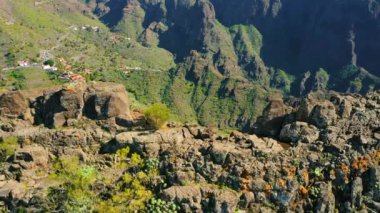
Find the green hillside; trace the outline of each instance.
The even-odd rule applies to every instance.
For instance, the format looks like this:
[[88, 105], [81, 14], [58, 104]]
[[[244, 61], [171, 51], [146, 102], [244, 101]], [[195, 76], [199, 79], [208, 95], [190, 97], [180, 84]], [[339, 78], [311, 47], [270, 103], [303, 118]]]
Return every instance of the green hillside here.
[[[90, 12], [83, 12], [89, 9], [77, 1], [61, 2], [63, 1], [0, 0], [0, 5], [4, 5], [0, 11], [0, 60], [1, 76], [3, 80], [1, 90], [23, 89], [43, 87], [47, 87], [61, 82], [55, 74], [47, 74], [42, 68], [42, 63], [48, 59], [53, 60], [60, 71], [69, 71], [79, 73], [86, 69], [93, 73], [89, 76], [84, 76], [89, 80], [117, 81], [126, 84], [129, 91], [144, 103], [148, 103], [152, 100], [160, 101], [160, 92], [164, 87], [169, 75], [168, 70], [175, 66], [172, 54], [163, 49], [155, 47], [145, 47], [126, 36], [113, 33]], [[34, 65], [30, 68], [23, 68], [17, 67], [17, 62], [25, 60]], [[151, 84], [158, 76], [161, 80], [158, 85]], [[14, 72], [21, 78], [14, 78]], [[35, 78], [41, 78], [38, 82]]]

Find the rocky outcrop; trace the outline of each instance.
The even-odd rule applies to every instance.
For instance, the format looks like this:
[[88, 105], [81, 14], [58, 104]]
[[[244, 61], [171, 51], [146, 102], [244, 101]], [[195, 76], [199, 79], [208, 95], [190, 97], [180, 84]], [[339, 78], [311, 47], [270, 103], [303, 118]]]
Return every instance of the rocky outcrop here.
[[[238, 209], [256, 212], [290, 211], [299, 212], [311, 211], [320, 212], [353, 212], [365, 208], [376, 213], [379, 209], [380, 197], [378, 191], [380, 176], [379, 124], [380, 93], [371, 93], [366, 96], [331, 93], [320, 93], [312, 94], [302, 99], [275, 100], [266, 110], [270, 119], [260, 118], [261, 124], [255, 125], [255, 131], [261, 131], [261, 136], [234, 131], [229, 134], [221, 134], [215, 129], [191, 125], [175, 125], [153, 132], [145, 129], [141, 126], [134, 128], [119, 126], [114, 119], [97, 120], [112, 115], [123, 112], [106, 104], [123, 102], [104, 101], [114, 98], [123, 100], [123, 93], [120, 86], [114, 85], [113, 90], [109, 88], [92, 90], [90, 85], [77, 92], [84, 96], [82, 103], [80, 96], [59, 90], [52, 93], [62, 99], [66, 110], [61, 111], [67, 116], [72, 115], [80, 125], [70, 125], [64, 128], [50, 129], [43, 126], [35, 126], [19, 117], [0, 116], [1, 131], [0, 135], [3, 140], [10, 137], [16, 138], [17, 142], [10, 151], [16, 151], [0, 166], [0, 183], [4, 186], [0, 193], [0, 200], [4, 200], [9, 208], [22, 204], [29, 208], [42, 208], [33, 201], [38, 195], [41, 199], [41, 192], [53, 186], [43, 178], [48, 173], [55, 158], [68, 159], [74, 157], [85, 163], [94, 167], [104, 175], [129, 174], [135, 177], [141, 170], [133, 168], [127, 171], [115, 169], [120, 160], [116, 152], [123, 148], [141, 156], [141, 165], [155, 165], [157, 174], [148, 184], [154, 191], [156, 197], [175, 202], [179, 207], [181, 212], [232, 212]], [[99, 187], [106, 183], [99, 180], [96, 185], [99, 195], [111, 194], [112, 187]], [[94, 116], [91, 120], [85, 110], [81, 116], [77, 108], [91, 107]], [[268, 121], [276, 120], [276, 125]], [[41, 98], [53, 96], [37, 96]], [[105, 111], [95, 109], [106, 108]], [[138, 162], [140, 159], [133, 155]], [[109, 91], [113, 91], [113, 98]]]
[[208, 186], [174, 186], [167, 189], [163, 192], [164, 196], [171, 200], [181, 203], [181, 208], [185, 212], [234, 212], [236, 207], [238, 203], [238, 194], [231, 190], [223, 190]]
[[294, 143], [299, 142], [312, 143], [316, 141], [319, 137], [319, 133], [318, 129], [314, 126], [303, 122], [293, 122], [295, 123], [288, 124], [283, 127], [279, 135], [279, 139], [286, 142], [292, 142]]
[[282, 125], [284, 122], [285, 116], [289, 114], [291, 112], [292, 108], [288, 106], [284, 103], [282, 99], [274, 99], [276, 100], [271, 100], [266, 108], [264, 109], [263, 114], [258, 120], [257, 122], [257, 126], [255, 128], [255, 133], [258, 134], [273, 137], [277, 136], [280, 133]]
[[49, 154], [48, 150], [47, 150], [42, 147], [38, 146], [27, 146], [20, 149], [17, 149], [14, 155], [14, 159], [13, 162], [19, 164], [25, 169], [32, 169], [38, 167], [42, 168], [46, 168], [48, 167], [49, 159]]
[[2, 114], [26, 120], [36, 124], [43, 124], [49, 127], [59, 127], [66, 126], [76, 120], [80, 119], [84, 116], [93, 119], [106, 119], [119, 117], [121, 119], [128, 120], [132, 119], [129, 108], [129, 102], [127, 93], [122, 85], [111, 83], [96, 82], [88, 85], [79, 84], [74, 86], [44, 90], [39, 90], [21, 91], [5, 93], [0, 96], [0, 107]]

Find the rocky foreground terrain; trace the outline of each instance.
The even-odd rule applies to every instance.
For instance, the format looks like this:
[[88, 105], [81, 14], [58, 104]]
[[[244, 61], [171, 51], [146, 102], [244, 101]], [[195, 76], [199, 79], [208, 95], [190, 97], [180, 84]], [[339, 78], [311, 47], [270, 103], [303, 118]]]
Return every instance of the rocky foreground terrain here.
[[[59, 200], [66, 181], [52, 178], [52, 174], [57, 172], [56, 159], [69, 159], [77, 157], [82, 165], [91, 165], [102, 177], [88, 187], [101, 202], [107, 202], [116, 191], [121, 175], [128, 173], [132, 179], [140, 174], [136, 169], [117, 170], [119, 151], [129, 146], [130, 153], [137, 153], [144, 162], [157, 162], [158, 175], [144, 185], [160, 199], [175, 202], [179, 212], [264, 212], [374, 212], [380, 212], [380, 92], [371, 93], [365, 96], [333, 93], [313, 93], [302, 99], [272, 99], [250, 134], [245, 134], [235, 131], [228, 135], [220, 133], [214, 129], [191, 125], [170, 124], [167, 128], [156, 131], [148, 130], [143, 117], [130, 109], [128, 97], [123, 86], [109, 83], [92, 83], [87, 85], [75, 85], [42, 90], [20, 91], [4, 93], [0, 95], [0, 134], [1, 138], [0, 197], [2, 208], [11, 212], [22, 207], [32, 212], [43, 211], [65, 211]], [[80, 211], [102, 211], [90, 205]], [[17, 141], [11, 148], [3, 146], [11, 139]], [[130, 164], [138, 157], [132, 154]], [[69, 168], [59, 167], [63, 171]], [[128, 203], [131, 207], [137, 203]]]

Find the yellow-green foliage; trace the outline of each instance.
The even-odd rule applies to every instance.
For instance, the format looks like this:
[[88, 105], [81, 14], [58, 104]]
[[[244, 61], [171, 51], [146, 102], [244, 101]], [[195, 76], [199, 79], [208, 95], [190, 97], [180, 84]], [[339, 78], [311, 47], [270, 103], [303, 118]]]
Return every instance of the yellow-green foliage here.
[[2, 161], [6, 159], [8, 157], [14, 154], [15, 152], [15, 150], [18, 144], [18, 140], [17, 137], [10, 136], [12, 137], [6, 137], [1, 139], [0, 142], [0, 160]]
[[96, 207], [96, 212], [137, 212], [144, 212], [146, 208], [146, 204], [150, 198], [151, 199], [153, 195], [151, 191], [144, 186], [149, 182], [151, 178], [150, 174], [148, 174], [142, 171], [143, 161], [139, 155], [135, 153], [132, 154], [130, 158], [128, 157], [129, 153], [129, 148], [119, 149], [116, 155], [119, 162], [115, 165], [116, 169], [120, 169], [128, 171], [132, 170], [136, 170], [136, 173], [125, 173], [120, 179], [117, 183], [117, 190], [113, 195], [111, 199], [100, 202]]
[[70, 212], [87, 212], [92, 210], [97, 201], [97, 197], [94, 191], [90, 189], [97, 179], [97, 171], [94, 167], [86, 165], [81, 165], [78, 157], [73, 157], [75, 158], [58, 159], [54, 164], [55, 173], [51, 175], [51, 179], [52, 178], [62, 181], [64, 184], [67, 195], [66, 200], [63, 201], [65, 211]]
[[164, 104], [159, 103], [155, 103], [145, 110], [144, 113], [145, 116], [150, 125], [152, 125], [154, 128], [159, 129], [169, 120], [170, 116], [170, 111], [168, 107]]

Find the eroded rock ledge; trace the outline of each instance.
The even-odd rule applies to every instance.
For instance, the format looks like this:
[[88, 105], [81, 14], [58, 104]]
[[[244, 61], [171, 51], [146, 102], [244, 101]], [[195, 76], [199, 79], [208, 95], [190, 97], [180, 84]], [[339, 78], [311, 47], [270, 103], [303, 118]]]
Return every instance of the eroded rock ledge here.
[[[37, 198], [45, 199], [42, 192], [52, 186], [38, 173], [43, 167], [47, 176], [51, 169], [51, 159], [55, 157], [77, 156], [83, 161], [95, 166], [106, 174], [115, 162], [114, 153], [121, 148], [128, 147], [134, 152], [139, 154], [145, 159], [159, 159], [160, 176], [167, 183], [158, 196], [176, 202], [183, 212], [233, 212], [237, 209], [249, 210], [253, 212], [296, 211], [335, 212], [336, 209], [343, 212], [356, 211], [363, 208], [370, 212], [378, 212], [380, 208], [380, 165], [380, 93], [372, 93], [366, 96], [346, 95], [335, 93], [314, 93], [300, 100], [273, 100], [257, 123], [254, 130], [257, 135], [245, 134], [235, 131], [228, 135], [218, 133], [218, 131], [193, 125], [178, 125], [154, 132], [144, 129], [133, 121], [126, 125], [119, 125], [116, 121], [118, 117], [131, 119], [127, 96], [120, 85], [100, 84], [88, 85], [79, 90], [56, 89], [46, 92], [42, 95], [29, 91], [15, 92], [4, 94], [0, 97], [0, 105], [2, 109], [0, 137], [16, 137], [20, 146], [16, 151], [14, 156], [3, 163], [0, 170], [1, 183], [0, 198], [11, 208], [21, 204], [31, 209], [39, 209], [38, 204], [31, 202]], [[58, 118], [52, 124], [45, 122], [51, 118]], [[66, 128], [46, 128], [63, 124]]]
[[118, 84], [110, 83], [95, 82], [88, 85], [84, 84], [70, 85], [63, 88], [57, 87], [57, 88], [37, 90], [21, 91], [10, 92], [1, 94], [0, 99], [0, 114], [5, 117], [12, 118], [20, 118], [28, 121], [32, 124], [43, 124], [48, 127], [60, 127], [68, 124], [69, 122], [80, 119], [84, 116], [93, 119], [103, 119], [112, 118], [120, 116], [126, 119], [131, 119], [131, 115], [129, 109], [129, 105], [128, 96], [124, 86]]

